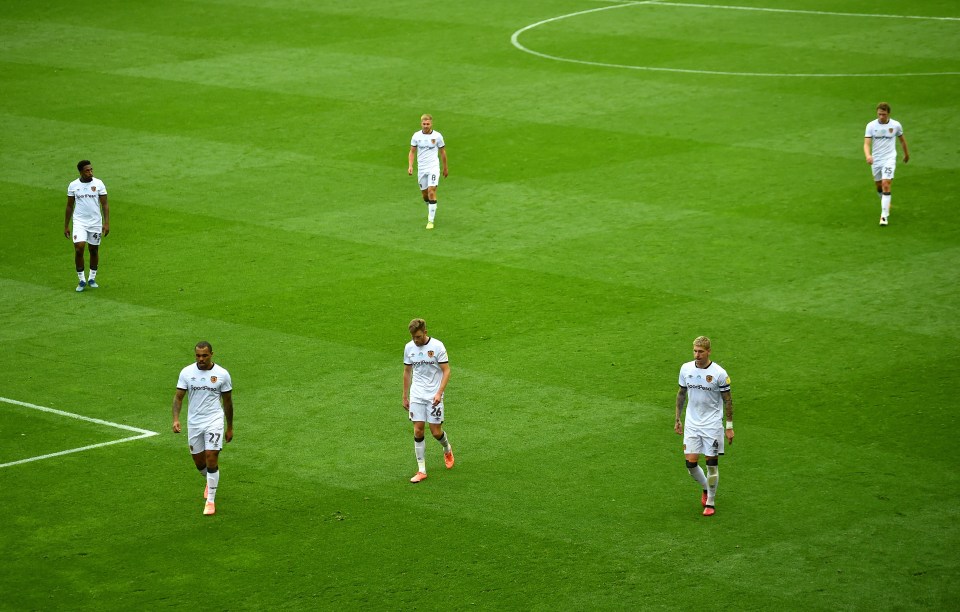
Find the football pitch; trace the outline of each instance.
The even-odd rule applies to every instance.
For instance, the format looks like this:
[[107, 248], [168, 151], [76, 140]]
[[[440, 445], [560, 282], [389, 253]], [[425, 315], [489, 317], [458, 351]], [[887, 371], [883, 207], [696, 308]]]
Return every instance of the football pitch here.
[[[458, 1], [217, 0], [78, 3], [54, 0], [6, 5], [0, 19], [0, 198], [0, 369], [7, 374], [0, 385], [0, 610], [878, 610], [960, 609], [960, 482], [950, 441], [958, 433], [956, 345], [960, 338], [960, 148], [949, 132], [960, 109], [960, 6], [953, 0], [697, 0], [693, 3], [584, 0]], [[731, 375], [737, 437], [721, 461], [716, 516], [704, 517], [673, 426], [678, 371], [699, 334], [713, 339], [713, 356]], [[223, 450], [216, 516], [203, 517], [203, 485], [169, 414], [178, 375], [203, 339], [234, 379], [235, 439]], [[447, 345], [452, 373], [445, 424], [458, 464], [444, 470], [440, 446], [427, 435], [428, 480], [416, 485], [412, 428], [401, 405], [402, 351], [414, 316]], [[71, 243], [61, 232], [67, 188], [83, 158], [110, 190], [111, 231], [101, 244], [100, 288], [77, 294]], [[897, 165], [889, 227], [878, 227], [880, 205], [862, 149], [864, 128], [884, 100], [903, 126], [912, 159]], [[440, 182], [436, 229], [425, 230], [426, 208], [406, 167], [410, 139], [426, 112], [446, 140], [451, 175]]]

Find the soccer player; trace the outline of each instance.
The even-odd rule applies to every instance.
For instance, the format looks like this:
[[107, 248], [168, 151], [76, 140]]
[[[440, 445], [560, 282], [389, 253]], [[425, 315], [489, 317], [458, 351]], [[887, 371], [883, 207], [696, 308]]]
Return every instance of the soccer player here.
[[410, 479], [411, 483], [417, 483], [427, 478], [425, 458], [424, 425], [428, 422], [432, 435], [443, 446], [446, 469], [454, 467], [454, 457], [451, 446], [443, 429], [444, 417], [443, 395], [450, 377], [450, 370], [446, 349], [442, 342], [427, 335], [426, 324], [423, 319], [416, 318], [411, 321], [408, 327], [412, 340], [405, 345], [402, 404], [414, 426], [415, 453], [419, 471]]
[[[683, 364], [679, 374], [679, 389], [676, 400], [675, 433], [683, 435], [683, 445], [687, 470], [702, 489], [701, 503], [705, 517], [715, 514], [715, 497], [719, 478], [718, 457], [724, 453], [724, 436], [731, 445], [734, 439], [733, 418], [733, 407], [728, 374], [721, 366], [710, 360], [711, 344], [709, 337], [701, 336], [694, 340], [693, 347], [694, 360]], [[708, 470], [706, 476], [699, 464], [699, 458], [703, 453]], [[681, 413], [687, 403], [685, 422], [681, 421]], [[726, 426], [722, 423], [723, 413], [726, 412]]]
[[[184, 396], [188, 393], [188, 443], [195, 465], [206, 480], [204, 515], [215, 515], [215, 501], [219, 480], [218, 456], [224, 442], [233, 441], [233, 409], [231, 376], [227, 370], [213, 362], [213, 351], [210, 342], [202, 341], [195, 346], [195, 363], [183, 368], [180, 374], [172, 406], [173, 422], [173, 433], [181, 433], [180, 413]], [[224, 417], [226, 421], [226, 430], [224, 430]]]
[[[73, 239], [75, 252], [75, 266], [79, 281], [76, 291], [81, 293], [86, 287], [99, 288], [96, 279], [99, 261], [99, 247], [101, 239], [109, 234], [109, 207], [106, 187], [102, 181], [94, 177], [92, 165], [89, 160], [82, 160], [76, 165], [81, 176], [68, 185], [64, 230], [65, 237]], [[84, 251], [88, 245], [90, 254], [89, 279], [84, 279], [85, 268]], [[71, 234], [71, 220], [73, 225]]]
[[448, 177], [448, 163], [444, 140], [441, 133], [432, 128], [432, 116], [424, 113], [421, 117], [421, 130], [413, 134], [408, 159], [408, 175], [412, 175], [414, 158], [416, 155], [417, 163], [418, 181], [424, 202], [428, 204], [428, 221], [425, 229], [433, 229], [437, 205], [437, 197], [436, 193], [441, 170], [444, 178]]
[[902, 125], [890, 117], [891, 110], [889, 104], [882, 102], [877, 105], [877, 118], [866, 125], [863, 149], [866, 161], [871, 167], [876, 186], [881, 202], [880, 226], [888, 226], [891, 204], [891, 185], [895, 172], [897, 158], [896, 139], [899, 139], [903, 154], [903, 163], [909, 163], [909, 153], [907, 143], [904, 137]]

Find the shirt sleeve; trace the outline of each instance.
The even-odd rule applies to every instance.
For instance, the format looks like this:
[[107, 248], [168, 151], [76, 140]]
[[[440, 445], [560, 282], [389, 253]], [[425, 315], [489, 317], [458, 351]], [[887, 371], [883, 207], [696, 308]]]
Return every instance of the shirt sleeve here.
[[187, 390], [189, 389], [188, 382], [185, 375], [185, 371], [181, 371], [180, 375], [178, 379], [177, 387], [178, 389]]
[[230, 374], [225, 369], [223, 373], [224, 375], [224, 381], [220, 388], [221, 392], [228, 392], [232, 391], [232, 378]]

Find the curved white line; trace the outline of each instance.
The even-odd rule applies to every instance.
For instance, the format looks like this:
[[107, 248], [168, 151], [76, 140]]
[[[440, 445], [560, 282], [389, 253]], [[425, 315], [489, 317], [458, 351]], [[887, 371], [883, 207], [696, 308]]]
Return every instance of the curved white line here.
[[657, 0], [644, 0], [580, 11], [543, 20], [526, 26], [514, 32], [511, 37], [512, 46], [526, 53], [546, 59], [557, 61], [593, 66], [659, 72], [736, 76], [808, 78], [901, 77], [960, 75], [960, 71], [912, 73], [773, 73], [720, 71], [674, 68], [629, 65], [587, 61], [551, 55], [532, 50], [519, 42], [520, 35], [542, 25], [568, 18], [596, 12], [648, 4], [668, 6], [725, 9], [732, 10], [747, 10], [841, 16], [872, 17], [960, 21], [960, 18], [838, 13], [784, 9], [774, 9], [758, 7], [744, 7], [664, 2]]

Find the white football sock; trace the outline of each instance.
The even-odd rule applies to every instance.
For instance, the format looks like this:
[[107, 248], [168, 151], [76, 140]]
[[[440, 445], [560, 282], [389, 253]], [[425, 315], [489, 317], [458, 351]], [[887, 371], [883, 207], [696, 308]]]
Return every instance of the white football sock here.
[[445, 431], [442, 436], [438, 441], [443, 447], [445, 453], [451, 452], [451, 448]]
[[881, 198], [882, 216], [887, 218], [890, 214], [891, 202], [892, 194], [884, 194]]
[[97, 274], [97, 270], [95, 269], [90, 269], [89, 276], [89, 280], [94, 280]]
[[425, 460], [425, 440], [415, 440], [415, 453], [419, 472], [426, 473]]
[[687, 467], [690, 474], [694, 479], [701, 487], [702, 489], [706, 490], [708, 487], [707, 479], [700, 465], [698, 463], [695, 467], [691, 468]]
[[207, 500], [208, 503], [214, 503], [219, 481], [220, 474], [219, 469], [213, 473], [207, 472], [207, 479], [208, 493]]
[[436, 212], [437, 208], [437, 204], [435, 202], [431, 202], [428, 206], [428, 222], [434, 222]]
[[708, 497], [707, 500], [707, 505], [714, 505], [714, 502], [718, 484], [719, 478], [718, 466], [707, 466], [708, 471], [707, 484]]
[[77, 274], [80, 282], [85, 282], [85, 280], [84, 271], [77, 271]]

